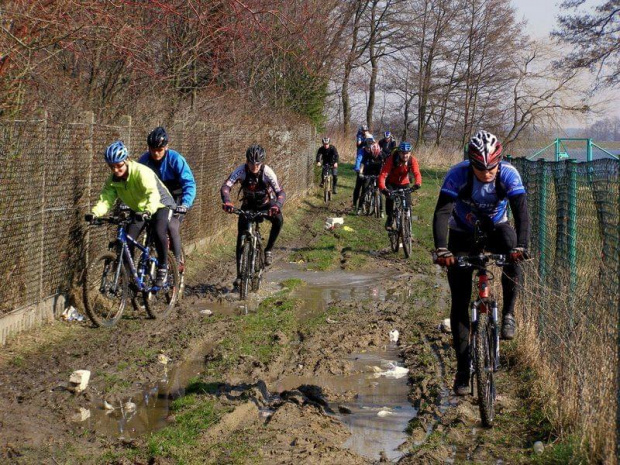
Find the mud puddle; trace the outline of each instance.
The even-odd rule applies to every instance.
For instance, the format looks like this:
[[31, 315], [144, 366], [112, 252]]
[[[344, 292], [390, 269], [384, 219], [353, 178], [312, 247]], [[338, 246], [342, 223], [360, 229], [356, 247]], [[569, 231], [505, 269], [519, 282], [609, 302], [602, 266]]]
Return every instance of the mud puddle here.
[[[95, 400], [90, 410], [90, 417], [88, 421], [89, 428], [112, 437], [136, 438], [142, 435], [159, 430], [167, 425], [170, 413], [170, 406], [173, 400], [183, 396], [191, 379], [200, 375], [204, 365], [204, 358], [193, 360], [187, 360], [173, 368], [169, 370], [167, 366], [162, 364], [162, 377], [156, 385], [145, 388], [140, 395], [126, 399], [109, 402], [103, 398]], [[209, 353], [213, 348], [205, 344], [204, 353]]]
[[[384, 350], [351, 354], [346, 361], [351, 364], [351, 371], [346, 375], [310, 377], [288, 376], [269, 386], [274, 394], [296, 389], [302, 385], [318, 386], [328, 391], [327, 401], [335, 415], [350, 428], [351, 436], [342, 446], [372, 460], [380, 459], [382, 452], [388, 460], [398, 460], [404, 454], [397, 448], [408, 438], [405, 432], [408, 423], [417, 413], [408, 400], [407, 370], [402, 366], [397, 346], [389, 341], [389, 335], [385, 334]], [[184, 395], [191, 378], [199, 376], [204, 366], [204, 359], [184, 361], [169, 371], [162, 364], [162, 378], [156, 385], [145, 389], [140, 396], [113, 404], [114, 409], [105, 409], [104, 398], [95, 402], [88, 420], [90, 428], [107, 435], [132, 438], [161, 429], [167, 425], [172, 400]], [[306, 284], [296, 288], [291, 295], [302, 302], [298, 317], [307, 318], [325, 311], [333, 302], [350, 300], [383, 302], [387, 301], [406, 302], [410, 289], [395, 285], [395, 281], [377, 273], [364, 274], [341, 271], [319, 273], [305, 270], [295, 264], [287, 264], [284, 268], [268, 272], [266, 284], [276, 283], [293, 278], [301, 279]], [[221, 301], [200, 306], [197, 311], [209, 310], [216, 314], [242, 314], [245, 310], [243, 302]], [[205, 347], [196, 353], [209, 353], [210, 349]]]
[[308, 377], [290, 376], [278, 381], [275, 386], [278, 392], [293, 389], [301, 385], [312, 385], [317, 386], [337, 397], [345, 397], [343, 402], [330, 402], [330, 408], [335, 412], [340, 412], [339, 419], [350, 428], [351, 437], [342, 445], [357, 454], [373, 460], [378, 460], [383, 452], [390, 461], [399, 459], [403, 454], [398, 447], [407, 440], [406, 429], [409, 421], [416, 416], [416, 411], [407, 400], [409, 389], [407, 382], [407, 370], [401, 366], [398, 350], [395, 346], [389, 345], [386, 351], [354, 354], [348, 359], [353, 365], [352, 373], [344, 376], [330, 376]]

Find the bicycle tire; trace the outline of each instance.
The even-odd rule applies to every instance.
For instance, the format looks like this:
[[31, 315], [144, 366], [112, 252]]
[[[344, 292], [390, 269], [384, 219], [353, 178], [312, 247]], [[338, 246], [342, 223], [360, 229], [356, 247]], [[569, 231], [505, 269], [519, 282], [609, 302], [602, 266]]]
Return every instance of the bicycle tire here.
[[256, 256], [254, 273], [252, 275], [251, 290], [256, 293], [260, 288], [262, 277], [263, 271], [265, 267], [264, 262], [264, 253], [262, 245], [259, 241], [256, 248]]
[[364, 193], [364, 198], [362, 206], [362, 213], [365, 215], [370, 215], [372, 212], [373, 207], [372, 202], [372, 197], [371, 193], [369, 189], [367, 189]]
[[382, 200], [381, 195], [378, 189], [374, 189], [374, 213], [376, 218], [380, 218], [381, 216], [382, 204]]
[[403, 247], [404, 254], [406, 258], [410, 257], [412, 246], [411, 227], [411, 223], [410, 216], [407, 211], [401, 211], [401, 236]]
[[[180, 283], [177, 261], [173, 253], [169, 251], [167, 256], [168, 272], [166, 282], [163, 288], [156, 291], [147, 291], [143, 292], [143, 299], [146, 311], [149, 316], [154, 319], [163, 319], [169, 316], [177, 302]], [[154, 286], [155, 276], [151, 276], [148, 272], [145, 276], [145, 284], [147, 290]]]
[[494, 410], [495, 393], [494, 372], [494, 344], [492, 326], [487, 313], [478, 313], [477, 330], [475, 334], [476, 343], [475, 358], [475, 372], [480, 413], [483, 426], [490, 428], [493, 424], [495, 411]]
[[246, 299], [250, 289], [251, 273], [250, 267], [251, 263], [251, 246], [250, 241], [246, 239], [242, 247], [241, 261], [239, 271], [240, 269], [241, 280], [240, 289], [239, 287], [240, 300], [244, 300]]
[[388, 231], [388, 235], [390, 243], [391, 249], [394, 253], [398, 252], [399, 248], [399, 236], [398, 231], [394, 230], [390, 231]]
[[323, 180], [324, 190], [324, 201], [326, 205], [328, 205], [330, 200], [331, 200], [331, 176], [325, 176]]
[[120, 319], [126, 307], [129, 294], [129, 278], [125, 265], [121, 264], [118, 287], [114, 293], [110, 293], [110, 287], [113, 283], [118, 264], [117, 254], [110, 252], [104, 252], [91, 261], [84, 271], [83, 280], [83, 301], [86, 313], [95, 327], [110, 327], [115, 325]]

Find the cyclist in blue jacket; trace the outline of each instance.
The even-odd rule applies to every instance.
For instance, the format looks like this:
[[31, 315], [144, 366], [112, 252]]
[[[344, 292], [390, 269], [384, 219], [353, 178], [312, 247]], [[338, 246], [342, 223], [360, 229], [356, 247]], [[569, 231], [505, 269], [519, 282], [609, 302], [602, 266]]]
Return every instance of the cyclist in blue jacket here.
[[375, 141], [370, 131], [370, 129], [366, 124], [360, 127], [356, 136], [356, 145], [357, 149], [354, 170], [358, 175], [356, 178], [356, 182], [353, 194], [353, 209], [355, 211], [364, 182], [363, 178], [360, 178], [359, 174], [363, 157], [367, 147], [369, 147]]
[[177, 205], [175, 212], [169, 223], [169, 233], [172, 250], [179, 263], [179, 270], [181, 274], [184, 270], [184, 259], [182, 252], [180, 233], [180, 227], [185, 215], [192, 205], [196, 196], [196, 183], [192, 172], [185, 158], [177, 152], [168, 148], [168, 135], [163, 127], [157, 127], [149, 133], [147, 140], [148, 150], [139, 158], [139, 162], [151, 168], [157, 175], [171, 193]]
[[[502, 161], [502, 146], [494, 135], [486, 131], [478, 131], [470, 140], [468, 146], [468, 159], [454, 166], [448, 171], [441, 188], [433, 219], [434, 251], [435, 263], [448, 268], [448, 280], [451, 292], [451, 327], [457, 359], [457, 371], [454, 386], [456, 395], [466, 395], [470, 392], [469, 383], [470, 366], [469, 351], [469, 306], [472, 290], [472, 270], [455, 267], [456, 256], [479, 252], [471, 249], [474, 244], [474, 229], [477, 222], [481, 225], [486, 237], [484, 248], [490, 252], [509, 255], [512, 264], [502, 268], [503, 313], [502, 334], [503, 339], [513, 339], [516, 329], [514, 312], [518, 288], [523, 276], [519, 262], [527, 258], [527, 247], [529, 239], [529, 217], [525, 187], [517, 170], [510, 164]], [[514, 218], [515, 227], [508, 222], [507, 209], [509, 205]]]

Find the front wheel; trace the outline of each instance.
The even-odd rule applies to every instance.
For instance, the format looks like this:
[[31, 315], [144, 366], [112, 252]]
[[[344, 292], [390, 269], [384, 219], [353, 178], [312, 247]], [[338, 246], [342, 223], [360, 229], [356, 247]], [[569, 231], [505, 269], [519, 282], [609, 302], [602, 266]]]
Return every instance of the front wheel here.
[[376, 218], [380, 218], [381, 216], [382, 204], [382, 198], [380, 193], [378, 189], [374, 189], [374, 213]]
[[264, 253], [262, 245], [259, 241], [256, 250], [255, 262], [254, 271], [252, 275], [251, 286], [251, 290], [256, 293], [259, 290], [262, 279], [262, 274], [265, 266], [264, 263]]
[[248, 294], [251, 287], [252, 269], [251, 263], [252, 259], [252, 255], [251, 244], [249, 240], [245, 240], [243, 246], [242, 250], [240, 267], [239, 267], [241, 278], [241, 282], [239, 290], [240, 300], [245, 300]]
[[83, 300], [86, 312], [88, 316], [96, 327], [109, 327], [115, 325], [122, 316], [126, 305], [129, 292], [129, 276], [123, 263], [119, 263], [116, 254], [109, 252], [104, 252], [91, 261], [84, 271], [83, 282]]
[[401, 235], [403, 247], [404, 254], [406, 258], [410, 257], [412, 245], [411, 226], [411, 219], [410, 215], [408, 211], [403, 211], [401, 219]]
[[323, 180], [324, 192], [324, 201], [326, 205], [328, 204], [331, 199], [332, 192], [332, 185], [331, 187], [332, 180], [331, 176], [325, 176]]
[[475, 335], [475, 370], [477, 386], [477, 392], [482, 423], [484, 426], [489, 427], [493, 425], [494, 417], [494, 403], [496, 395], [494, 379], [495, 351], [495, 340], [494, 336], [493, 325], [489, 320], [489, 316], [486, 312], [478, 314], [477, 331]]
[[166, 280], [163, 287], [156, 290], [152, 290], [155, 285], [156, 274], [156, 270], [152, 273], [146, 273], [144, 283], [147, 290], [143, 294], [146, 311], [151, 318], [156, 319], [162, 319], [168, 317], [177, 302], [180, 286], [180, 280], [176, 258], [173, 253], [168, 252], [168, 271]]

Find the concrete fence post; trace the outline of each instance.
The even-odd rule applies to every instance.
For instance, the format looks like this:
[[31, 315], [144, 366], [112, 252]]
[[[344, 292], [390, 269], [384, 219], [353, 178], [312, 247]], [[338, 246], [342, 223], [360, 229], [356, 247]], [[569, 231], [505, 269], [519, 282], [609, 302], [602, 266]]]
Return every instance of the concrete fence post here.
[[[43, 285], [45, 268], [45, 245], [46, 235], [45, 226], [46, 196], [46, 189], [47, 163], [41, 163], [42, 175], [40, 189], [39, 188], [41, 202], [40, 209], [40, 234], [39, 257], [39, 282], [38, 299], [40, 303], [43, 299], [44, 295]], [[48, 147], [48, 114], [46, 110], [43, 110], [41, 120], [43, 144], [42, 143], [43, 153], [41, 159], [44, 160], [49, 160]]]
[[122, 138], [125, 144], [128, 149], [130, 154], [132, 153], [132, 117], [128, 115], [121, 116], [119, 121], [120, 125], [123, 129], [124, 134]]

